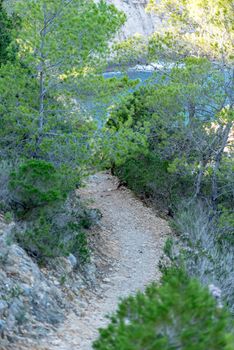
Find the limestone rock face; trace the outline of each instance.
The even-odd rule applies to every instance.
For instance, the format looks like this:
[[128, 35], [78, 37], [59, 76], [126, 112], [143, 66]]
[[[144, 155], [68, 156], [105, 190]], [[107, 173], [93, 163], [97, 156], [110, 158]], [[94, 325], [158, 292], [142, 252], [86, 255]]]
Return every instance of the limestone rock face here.
[[63, 320], [63, 309], [65, 306], [64, 299], [59, 289], [55, 289], [52, 283], [47, 280], [34, 261], [28, 256], [24, 250], [15, 244], [11, 243], [9, 238], [11, 233], [12, 225], [5, 225], [0, 222], [0, 340], [5, 337], [12, 341], [16, 335], [21, 333], [22, 329], [25, 325], [25, 332], [29, 331], [31, 334], [33, 326], [40, 323], [46, 323], [55, 324]]
[[152, 34], [161, 25], [159, 19], [155, 15], [151, 13], [147, 13], [145, 11], [148, 1], [149, 0], [107, 0], [107, 3], [115, 5], [116, 8], [123, 11], [127, 16], [127, 21], [124, 26], [120, 31], [117, 37], [120, 41], [136, 34], [140, 34], [144, 36], [148, 36]]
[[[32, 260], [23, 249], [13, 242], [12, 237], [12, 229], [14, 229], [14, 224], [7, 225], [0, 221], [0, 349], [8, 349], [9, 343], [15, 343], [20, 336], [22, 338], [44, 336], [47, 332], [49, 328], [54, 326], [63, 321], [65, 310], [69, 310], [72, 306], [66, 297], [68, 291], [71, 289], [70, 282], [75, 285], [72, 296], [73, 298], [78, 295], [83, 283], [77, 272], [73, 278], [73, 269], [77, 266], [76, 258], [71, 255], [67, 258], [57, 258], [56, 263], [56, 269], [40, 269], [34, 260]], [[63, 277], [66, 285], [61, 283]], [[1, 347], [3, 341], [5, 347]]]

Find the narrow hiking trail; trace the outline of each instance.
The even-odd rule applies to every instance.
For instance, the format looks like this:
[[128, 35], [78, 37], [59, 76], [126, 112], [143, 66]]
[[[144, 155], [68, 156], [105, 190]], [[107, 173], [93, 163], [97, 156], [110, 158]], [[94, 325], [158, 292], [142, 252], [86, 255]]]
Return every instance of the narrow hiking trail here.
[[117, 189], [118, 183], [118, 179], [106, 173], [100, 173], [90, 177], [85, 188], [79, 190], [79, 194], [83, 200], [90, 203], [93, 208], [98, 208], [103, 215], [101, 221], [99, 234], [103, 243], [100, 248], [103, 252], [111, 257], [113, 262], [96, 293], [91, 296], [86, 307], [81, 315], [70, 314], [64, 324], [59, 328], [57, 332], [45, 340], [42, 344], [38, 344], [41, 350], [92, 350], [92, 343], [96, 338], [98, 334], [98, 328], [105, 326], [108, 322], [104, 316], [116, 310], [119, 299], [140, 290], [144, 290], [145, 286], [151, 281], [159, 279], [160, 275], [158, 264], [162, 251], [165, 240], [170, 231], [169, 227], [166, 221], [156, 216], [155, 212], [146, 206], [138, 199], [126, 188]]

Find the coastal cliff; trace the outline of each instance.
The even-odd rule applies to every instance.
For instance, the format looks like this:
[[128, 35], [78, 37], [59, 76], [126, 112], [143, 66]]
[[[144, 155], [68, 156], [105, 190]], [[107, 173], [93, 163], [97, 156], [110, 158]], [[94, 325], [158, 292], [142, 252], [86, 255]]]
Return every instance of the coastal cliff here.
[[125, 24], [118, 34], [117, 38], [120, 40], [123, 40], [136, 34], [140, 34], [144, 36], [148, 36], [152, 34], [160, 25], [160, 21], [154, 14], [146, 12], [146, 7], [149, 0], [107, 0], [108, 3], [115, 5], [118, 9], [123, 11], [127, 16], [127, 20]]

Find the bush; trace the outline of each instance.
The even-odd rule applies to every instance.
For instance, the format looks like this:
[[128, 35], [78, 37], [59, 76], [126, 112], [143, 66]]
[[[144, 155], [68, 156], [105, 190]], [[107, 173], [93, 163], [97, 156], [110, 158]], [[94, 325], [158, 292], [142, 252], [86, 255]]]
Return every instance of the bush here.
[[182, 270], [171, 269], [167, 271], [162, 280], [162, 285], [151, 284], [143, 294], [139, 292], [136, 296], [132, 296], [122, 301], [116, 314], [112, 316], [109, 326], [105, 329], [100, 330], [100, 337], [94, 344], [94, 349], [99, 350], [140, 350], [144, 349], [157, 350], [234, 350], [234, 339], [230, 332], [229, 316], [225, 310], [217, 307], [216, 302], [210, 294], [208, 290], [201, 287], [199, 283], [193, 279], [189, 279]]
[[1, 160], [3, 161], [0, 161], [0, 211], [9, 211], [10, 207], [10, 196], [9, 187], [8, 189], [9, 184], [10, 174], [12, 173], [13, 169], [13, 164], [10, 162], [5, 160]]
[[20, 208], [24, 210], [22, 211], [27, 211], [37, 207], [41, 207], [66, 198], [66, 194], [63, 190], [61, 179], [61, 175], [59, 173], [52, 164], [42, 160], [29, 160], [20, 165], [15, 171], [11, 173], [9, 186], [12, 196], [13, 202], [17, 210]]
[[126, 97], [124, 97], [120, 104], [117, 105], [111, 112], [106, 125], [109, 128], [113, 128], [118, 130], [126, 123], [131, 119], [132, 119], [131, 123], [131, 127], [134, 128], [138, 122], [141, 122], [148, 117], [150, 117], [152, 113], [150, 112], [149, 107], [147, 103], [149, 96], [153, 94], [155, 88], [151, 86], [144, 86], [134, 92]]
[[72, 223], [71, 222], [69, 226], [75, 233], [75, 234], [71, 241], [69, 245], [69, 251], [77, 257], [82, 264], [89, 262], [90, 258], [90, 249], [89, 251], [87, 236], [85, 232], [81, 231], [79, 225]]
[[67, 248], [63, 241], [61, 231], [54, 231], [51, 223], [47, 222], [45, 217], [41, 216], [37, 221], [33, 222], [28, 222], [24, 231], [15, 231], [15, 237], [20, 246], [24, 248], [27, 253], [31, 256], [35, 258], [42, 263], [46, 258], [50, 258], [59, 256], [63, 256], [68, 254]]
[[85, 232], [81, 231], [81, 226], [74, 222], [69, 222], [65, 227], [61, 227], [51, 222], [51, 219], [42, 214], [37, 220], [31, 222], [27, 222], [24, 229], [20, 231], [19, 230], [15, 232], [15, 238], [17, 242], [29, 255], [37, 260], [41, 264], [45, 264], [48, 259], [64, 256], [67, 256], [71, 253], [77, 256], [80, 263], [86, 263], [89, 259], [89, 251], [88, 244]]
[[180, 239], [183, 248], [181, 250], [180, 259], [189, 274], [199, 279], [202, 284], [207, 285], [213, 284], [219, 287], [222, 292], [222, 297], [234, 315], [234, 245], [224, 237], [220, 237], [219, 231], [220, 229], [217, 223], [216, 217], [209, 210], [201, 201], [190, 201], [190, 203], [184, 201], [179, 207], [176, 213], [174, 222], [175, 228], [180, 235]]
[[191, 190], [191, 184], [192, 182], [189, 176], [178, 176], [175, 174], [168, 173], [169, 161], [161, 159], [159, 155], [152, 151], [145, 155], [139, 155], [138, 157], [127, 160], [124, 164], [115, 168], [115, 174], [131, 188], [136, 193], [144, 198], [149, 198], [150, 200], [159, 202], [161, 206], [169, 207], [176, 203], [181, 196], [181, 194], [188, 195]]
[[168, 189], [164, 184], [168, 182], [167, 165], [167, 161], [161, 161], [157, 155], [149, 154], [145, 156], [138, 156], [137, 158], [128, 160], [122, 165], [116, 168], [115, 172], [119, 177], [122, 181], [126, 182], [129, 187], [138, 194], [143, 195], [147, 197], [151, 196], [152, 198], [156, 195], [156, 191], [161, 194], [161, 198], [165, 199], [169, 196]]
[[66, 256], [71, 253], [76, 256], [79, 264], [83, 264], [89, 262], [90, 252], [87, 237], [85, 229], [90, 228], [98, 219], [96, 211], [89, 210], [83, 205], [78, 197], [77, 197], [75, 193], [69, 195], [66, 201], [61, 205], [35, 209], [27, 216], [27, 220], [23, 222], [19, 222], [15, 231], [15, 239], [22, 248], [26, 250], [29, 255], [36, 259], [39, 263], [44, 264], [51, 258]]

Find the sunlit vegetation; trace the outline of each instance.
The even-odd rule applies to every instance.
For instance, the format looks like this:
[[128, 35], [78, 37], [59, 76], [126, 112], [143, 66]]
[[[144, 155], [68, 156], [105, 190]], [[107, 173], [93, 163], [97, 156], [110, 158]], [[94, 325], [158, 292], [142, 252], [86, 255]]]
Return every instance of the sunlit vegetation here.
[[182, 350], [233, 349], [233, 336], [229, 331], [230, 320], [228, 315], [224, 309], [218, 308], [216, 302], [206, 289], [202, 288], [196, 280], [190, 280], [183, 271], [170, 269], [166, 272], [162, 281], [162, 286], [158, 286], [153, 284], [147, 288], [145, 293], [139, 293], [126, 299], [121, 302], [117, 311], [110, 319], [110, 323], [108, 327], [100, 331], [100, 337], [94, 344], [94, 348], [100, 350], [115, 350], [119, 349], [126, 350], [156, 349], [161, 350], [181, 349]]
[[[124, 23], [125, 15], [103, 1], [96, 3], [92, 1], [46, 1], [23, 1], [1, 2], [1, 21], [0, 94], [0, 116], [1, 120], [0, 141], [1, 195], [0, 193], [1, 211], [8, 213], [13, 212], [21, 228], [14, 236], [30, 255], [44, 263], [47, 258], [74, 253], [81, 261], [86, 261], [87, 249], [87, 241], [84, 236], [83, 223], [87, 221], [80, 217], [81, 204], [77, 203], [77, 215], [69, 214], [69, 199], [76, 187], [80, 186], [82, 179], [96, 164], [98, 145], [96, 138], [97, 126], [94, 114], [86, 107], [87, 93], [96, 103], [108, 103], [108, 97], [104, 92], [110, 89], [117, 94], [128, 86], [128, 81], [105, 80], [99, 75], [108, 53], [108, 43], [120, 26]], [[67, 225], [59, 226], [54, 221], [61, 213], [61, 207], [66, 214]]]
[[[124, 158], [116, 145], [110, 155], [112, 169], [119, 178], [139, 195], [144, 200], [154, 205], [170, 218], [185, 247], [181, 252], [181, 260], [188, 270], [189, 274], [197, 276], [203, 284], [214, 283], [221, 288], [224, 299], [233, 313], [234, 308], [233, 291], [234, 236], [233, 215], [234, 188], [233, 177], [233, 123], [234, 119], [233, 70], [233, 5], [231, 1], [201, 1], [187, 0], [182, 2], [177, 0], [156, 2], [152, 0], [147, 9], [153, 11], [162, 19], [163, 27], [149, 39], [148, 46], [144, 53], [149, 62], [165, 63], [164, 68], [162, 64], [152, 65], [154, 72], [148, 82], [134, 92], [125, 97], [111, 109], [106, 126], [110, 134], [118, 135], [118, 143], [126, 147], [127, 151]], [[136, 58], [143, 57], [137, 49], [137, 43], [132, 41], [132, 53]], [[130, 41], [118, 45], [123, 48], [127, 46], [128, 56], [132, 61]]]
[[[145, 293], [140, 293], [123, 301], [107, 328], [102, 330], [94, 348], [102, 350], [119, 349], [233, 350], [233, 342], [231, 317], [225, 309], [234, 312], [233, 284], [234, 278], [234, 180], [233, 139], [234, 103], [233, 44], [234, 36], [232, 0], [173, 0], [149, 1], [148, 9], [160, 17], [163, 25], [159, 31], [146, 40], [138, 35], [119, 43], [113, 40], [126, 19], [126, 15], [104, 1], [79, 0], [0, 1], [0, 210], [9, 221], [14, 219], [18, 224], [13, 237], [36, 262], [44, 264], [55, 257], [73, 254], [82, 265], [89, 261], [90, 255], [86, 231], [92, 224], [91, 217], [74, 193], [87, 175], [101, 169], [110, 169], [125, 184], [144, 200], [169, 218], [178, 237], [177, 242], [170, 241], [164, 249], [175, 267], [164, 274], [161, 286], [151, 285]], [[141, 84], [128, 78], [126, 68], [138, 63], [151, 65], [154, 70], [149, 80]], [[118, 67], [123, 74], [109, 79], [102, 74], [108, 66]], [[207, 287], [213, 283], [221, 290], [220, 305], [210, 294]]]

